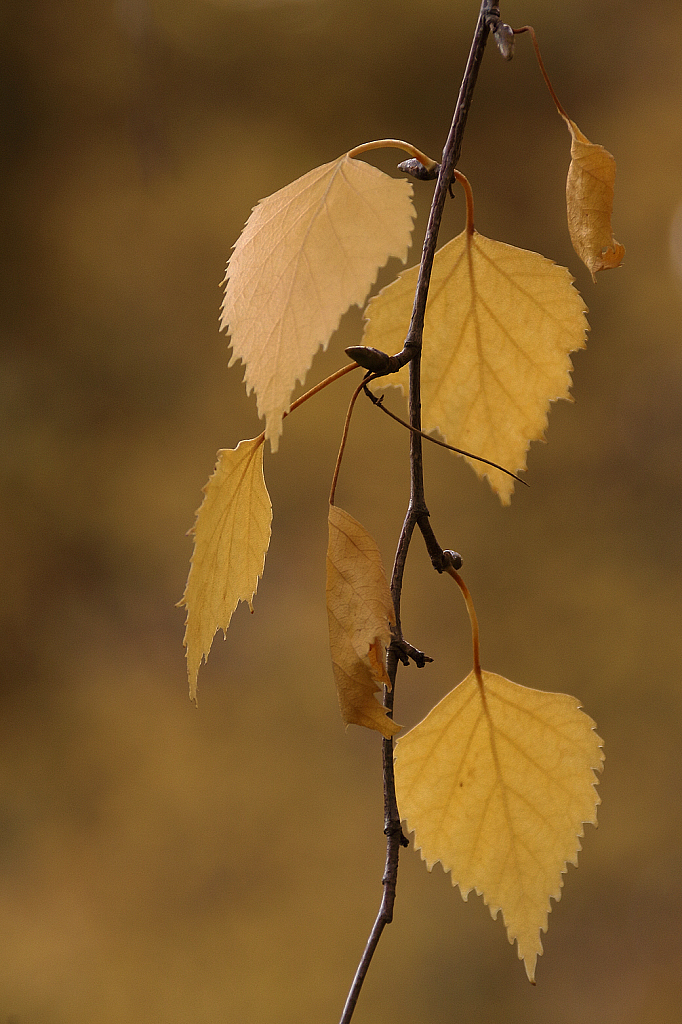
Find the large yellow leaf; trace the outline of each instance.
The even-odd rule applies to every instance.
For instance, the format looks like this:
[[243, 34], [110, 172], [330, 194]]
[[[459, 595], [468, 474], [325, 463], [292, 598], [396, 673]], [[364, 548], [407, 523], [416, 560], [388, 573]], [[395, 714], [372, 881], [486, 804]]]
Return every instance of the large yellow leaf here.
[[572, 120], [563, 115], [572, 137], [571, 158], [566, 187], [569, 231], [575, 251], [589, 269], [594, 280], [597, 271], [619, 267], [626, 250], [613, 236], [611, 225], [616, 167], [615, 159], [605, 148], [589, 141]]
[[[586, 309], [568, 271], [542, 256], [465, 230], [436, 253], [426, 311], [421, 372], [423, 428], [428, 432], [438, 430], [447, 443], [494, 462], [515, 473], [525, 468], [529, 442], [544, 437], [550, 401], [569, 397], [571, 362], [569, 352], [584, 347], [587, 328]], [[402, 349], [411, 314], [418, 272], [416, 266], [400, 274], [399, 278], [374, 297], [367, 306], [363, 344], [391, 353]], [[510, 502], [514, 480], [499, 471], [468, 459], [479, 477], [486, 475], [504, 505]], [[407, 367], [397, 377], [386, 380], [399, 382], [407, 391]]]
[[246, 390], [256, 392], [259, 414], [266, 417], [266, 435], [275, 451], [282, 428], [281, 422], [297, 382], [303, 380], [319, 347], [326, 346], [343, 313], [353, 304], [362, 305], [380, 268], [392, 255], [406, 261], [415, 213], [411, 200], [412, 185], [404, 179], [393, 179], [369, 164], [345, 155], [312, 171], [259, 203], [254, 209], [236, 245], [227, 267], [221, 326], [229, 329], [233, 353], [230, 365], [240, 358], [244, 362]]
[[395, 766], [398, 806], [429, 869], [439, 860], [466, 899], [471, 888], [484, 897], [494, 919], [501, 908], [510, 942], [516, 941], [530, 981], [534, 980], [536, 957], [543, 952], [539, 932], [546, 931], [551, 898], [559, 900], [566, 863], [576, 864], [584, 822], [596, 823], [597, 794], [595, 770], [601, 770], [604, 755], [593, 725], [574, 697], [526, 688], [495, 674], [482, 671], [480, 685], [473, 671], [414, 728], [396, 742]]
[[393, 603], [377, 545], [361, 524], [337, 506], [330, 504], [326, 592], [332, 662], [341, 712], [345, 723], [361, 725], [381, 732], [387, 739], [401, 729], [387, 715], [386, 711], [377, 701], [375, 695], [382, 684], [391, 687], [385, 664], [385, 652], [391, 638], [390, 625], [395, 623]]
[[216, 631], [220, 628], [226, 631], [239, 601], [251, 603], [264, 568], [265, 556], [269, 545], [272, 516], [272, 509], [263, 474], [263, 445], [262, 438], [241, 441], [235, 450], [220, 450], [216, 467], [204, 490], [205, 497], [198, 511], [194, 529], [194, 551], [184, 596], [180, 604], [187, 607], [185, 641], [191, 698], [195, 700], [198, 671], [202, 660], [207, 658]]

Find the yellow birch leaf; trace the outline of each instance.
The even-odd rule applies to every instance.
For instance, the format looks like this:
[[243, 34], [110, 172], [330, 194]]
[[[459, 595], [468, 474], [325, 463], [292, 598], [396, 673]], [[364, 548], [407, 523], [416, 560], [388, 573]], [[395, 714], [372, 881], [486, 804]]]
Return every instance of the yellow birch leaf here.
[[564, 117], [572, 137], [571, 158], [566, 187], [569, 232], [574, 249], [590, 271], [594, 281], [597, 271], [619, 267], [625, 254], [625, 247], [614, 239], [611, 226], [616, 168], [615, 158], [601, 145], [591, 143], [569, 117]]
[[[570, 395], [571, 351], [584, 348], [587, 328], [586, 309], [568, 271], [542, 256], [465, 230], [435, 254], [425, 320], [421, 376], [423, 430], [439, 432], [447, 443], [494, 462], [515, 473], [525, 469], [529, 442], [544, 437], [550, 402]], [[401, 350], [410, 320], [418, 272], [414, 266], [374, 297], [367, 306], [363, 344], [388, 352]], [[514, 486], [511, 477], [467, 458], [480, 479], [485, 475], [504, 505], [509, 504]], [[407, 366], [393, 379], [407, 391]], [[376, 391], [384, 384], [383, 380], [374, 385]]]
[[376, 699], [375, 695], [382, 685], [390, 686], [385, 663], [386, 649], [391, 639], [390, 625], [395, 623], [393, 604], [377, 544], [361, 524], [337, 506], [330, 504], [326, 591], [332, 663], [342, 717], [346, 724], [358, 724], [378, 731], [388, 739], [402, 728], [396, 725]]
[[567, 863], [576, 864], [584, 822], [596, 823], [597, 796], [595, 771], [602, 768], [603, 754], [593, 721], [581, 711], [576, 698], [527, 688], [484, 670], [480, 686], [473, 671], [429, 713], [423, 721], [396, 742], [395, 771], [398, 806], [429, 869], [439, 860], [465, 899], [472, 888], [483, 897], [494, 919], [501, 908], [510, 943], [517, 940], [519, 958], [524, 960], [529, 980], [534, 981], [536, 958], [543, 951], [539, 932], [547, 930], [550, 899], [559, 900]]
[[204, 489], [205, 496], [198, 511], [194, 529], [194, 550], [185, 592], [180, 604], [187, 608], [185, 640], [191, 699], [196, 699], [197, 676], [202, 659], [207, 659], [217, 629], [227, 630], [233, 613], [240, 601], [248, 602], [250, 609], [263, 569], [271, 531], [272, 509], [263, 474], [263, 444], [260, 438], [241, 441], [236, 449], [219, 451], [216, 467]]
[[325, 348], [343, 313], [353, 304], [362, 305], [380, 269], [392, 255], [406, 261], [415, 213], [411, 199], [412, 185], [404, 179], [394, 179], [369, 164], [345, 155], [312, 171], [262, 201], [253, 210], [228, 262], [220, 328], [230, 329], [232, 352], [231, 365], [238, 359], [244, 362], [247, 393], [256, 392], [259, 414], [266, 417], [266, 436], [275, 452], [295, 385], [303, 380], [320, 345]]

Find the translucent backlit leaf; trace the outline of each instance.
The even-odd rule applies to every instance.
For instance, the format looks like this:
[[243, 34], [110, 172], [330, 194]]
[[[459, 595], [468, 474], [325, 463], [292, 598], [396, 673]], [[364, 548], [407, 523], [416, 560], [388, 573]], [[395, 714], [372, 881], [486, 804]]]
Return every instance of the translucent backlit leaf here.
[[291, 395], [297, 383], [303, 380], [319, 347], [326, 346], [343, 313], [353, 304], [362, 305], [381, 267], [392, 255], [406, 261], [415, 213], [411, 200], [412, 185], [404, 179], [394, 179], [363, 161], [346, 156], [317, 168], [257, 204], [236, 244], [228, 266], [220, 327], [230, 329], [233, 364], [238, 358], [244, 362], [246, 390], [256, 392], [259, 414], [266, 417], [266, 435], [276, 451], [284, 413], [289, 410]]
[[361, 524], [337, 506], [330, 504], [326, 592], [332, 662], [341, 712], [345, 723], [362, 725], [380, 732], [387, 738], [399, 731], [400, 727], [391, 720], [375, 696], [381, 685], [390, 686], [385, 663], [385, 652], [391, 638], [390, 625], [395, 623], [393, 603], [377, 545]]
[[272, 509], [263, 474], [263, 446], [262, 438], [241, 441], [236, 449], [219, 451], [217, 466], [204, 489], [205, 496], [198, 511], [194, 529], [194, 551], [184, 596], [180, 604], [187, 607], [185, 641], [191, 698], [196, 699], [197, 674], [202, 660], [207, 658], [217, 629], [227, 630], [233, 613], [240, 601], [251, 603], [264, 568], [265, 556], [269, 545], [272, 516]]
[[[436, 253], [426, 311], [421, 372], [423, 428], [428, 432], [438, 430], [446, 442], [517, 472], [524, 470], [529, 442], [544, 437], [550, 401], [569, 397], [571, 362], [569, 352], [584, 347], [588, 327], [585, 307], [568, 271], [542, 256], [465, 230]], [[404, 272], [368, 303], [363, 344], [391, 353], [401, 350], [410, 320], [418, 271], [416, 266]], [[468, 459], [479, 478], [485, 475], [504, 505], [510, 502], [514, 480], [499, 471]], [[407, 367], [396, 376], [380, 380], [375, 389], [397, 380], [407, 391]]]
[[575, 251], [589, 269], [594, 280], [597, 272], [618, 267], [621, 263], [626, 249], [613, 236], [611, 225], [616, 167], [614, 157], [602, 146], [590, 143], [574, 122], [564, 117], [572, 137], [571, 158], [566, 187], [569, 231]]
[[466, 899], [471, 889], [482, 895], [494, 919], [501, 908], [510, 942], [516, 941], [529, 978], [533, 982], [537, 956], [542, 953], [541, 932], [546, 931], [551, 898], [559, 900], [567, 863], [576, 864], [584, 822], [596, 823], [596, 770], [601, 770], [604, 755], [593, 723], [573, 697], [526, 688], [495, 674], [482, 671], [480, 684], [473, 671], [414, 728], [396, 741], [395, 774], [399, 809], [429, 869], [439, 860]]

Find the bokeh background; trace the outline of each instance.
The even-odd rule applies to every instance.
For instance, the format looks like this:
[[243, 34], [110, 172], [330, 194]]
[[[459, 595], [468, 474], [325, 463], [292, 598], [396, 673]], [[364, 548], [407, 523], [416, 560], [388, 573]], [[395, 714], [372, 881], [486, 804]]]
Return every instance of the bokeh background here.
[[[0, 742], [0, 1021], [15, 1024], [315, 1024], [337, 1020], [380, 899], [384, 852], [379, 736], [340, 724], [327, 649], [324, 576], [328, 487], [351, 383], [345, 380], [287, 422], [280, 450], [264, 464], [275, 513], [273, 538], [253, 617], [241, 606], [201, 675], [198, 710], [187, 700], [181, 598], [192, 545], [186, 535], [218, 451], [261, 429], [217, 325], [221, 278], [230, 249], [255, 202], [310, 169], [371, 138], [404, 137], [437, 157], [442, 149], [477, 13], [478, 0], [299, 0], [292, 2], [217, 0], [27, 0], [2, 6], [2, 499], [2, 734]], [[357, 1024], [475, 1022], [517, 1024], [665, 1024], [682, 1018], [682, 557], [679, 529], [682, 471], [682, 14], [675, 4], [629, 0], [507, 0], [501, 12], [512, 24], [534, 23], [557, 93], [584, 133], [618, 156], [614, 233], [628, 247], [625, 265], [592, 281], [569, 247], [563, 197], [570, 139], [546, 92], [526, 36], [508, 65], [491, 46], [483, 62], [460, 165], [473, 183], [478, 230], [567, 264], [590, 309], [590, 345], [575, 357], [574, 403], [554, 406], [547, 439], [530, 450], [528, 481], [506, 510], [462, 461], [438, 449], [426, 453], [427, 492], [440, 543], [460, 550], [481, 623], [484, 665], [519, 682], [578, 695], [606, 741], [599, 831], [588, 827], [579, 871], [569, 868], [532, 989], [502, 929], [475, 895], [466, 905], [438, 866], [430, 876], [412, 850], [401, 861], [396, 919], [382, 941], [356, 1013]], [[419, 540], [408, 561], [404, 610], [406, 636], [436, 660], [426, 671], [401, 671], [395, 717], [411, 726], [469, 670], [467, 615], [451, 581], [434, 576]], [[407, 498], [407, 439], [403, 430], [362, 404], [353, 423], [337, 500], [374, 533], [390, 566]], [[344, 345], [358, 343], [361, 316], [354, 309], [311, 370], [309, 384], [342, 365]], [[415, 185], [420, 220], [410, 264], [416, 261], [433, 185]], [[448, 206], [443, 241], [462, 228], [463, 207], [460, 196]], [[386, 151], [372, 161], [389, 172], [401, 156]]]

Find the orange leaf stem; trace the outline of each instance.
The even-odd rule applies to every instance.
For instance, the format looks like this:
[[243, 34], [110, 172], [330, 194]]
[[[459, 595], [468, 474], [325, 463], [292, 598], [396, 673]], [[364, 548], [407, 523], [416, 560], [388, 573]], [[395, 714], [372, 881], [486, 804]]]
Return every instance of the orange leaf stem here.
[[355, 403], [359, 395], [365, 384], [364, 378], [354, 392], [351, 398], [345, 420], [343, 432], [338, 454], [329, 497], [329, 504], [333, 506], [334, 504], [335, 491], [343, 455], [345, 447], [352, 414]]
[[558, 98], [551, 83], [543, 62], [540, 51], [535, 32], [532, 26], [527, 25], [514, 30], [514, 34], [521, 34], [527, 32], [530, 34], [535, 51], [539, 67], [551, 96], [560, 115], [568, 122], [569, 118]]
[[453, 567], [448, 567], [446, 570], [452, 577], [459, 587], [465, 600], [470, 620], [472, 633], [473, 657], [473, 671], [482, 690], [483, 684], [480, 659], [479, 636], [479, 629], [477, 617], [474, 606], [472, 597], [468, 588], [459, 574]]
[[465, 191], [467, 215], [466, 230], [469, 236], [473, 235], [474, 231], [474, 208], [473, 193], [469, 181], [463, 173], [455, 168], [453, 173], [455, 178], [463, 187]]
[[432, 171], [439, 166], [437, 161], [433, 160], [411, 144], [400, 140], [392, 139], [385, 139], [381, 140], [375, 140], [358, 146], [353, 149], [347, 154], [351, 159], [373, 150], [385, 148], [395, 148], [400, 149], [407, 153], [414, 158], [425, 167], [427, 171]]
[[[343, 367], [316, 385], [293, 402], [288, 412], [283, 413], [283, 419], [309, 399], [334, 382], [349, 372], [360, 367], [356, 361]], [[264, 430], [256, 439], [261, 445], [265, 440], [266, 432]]]

